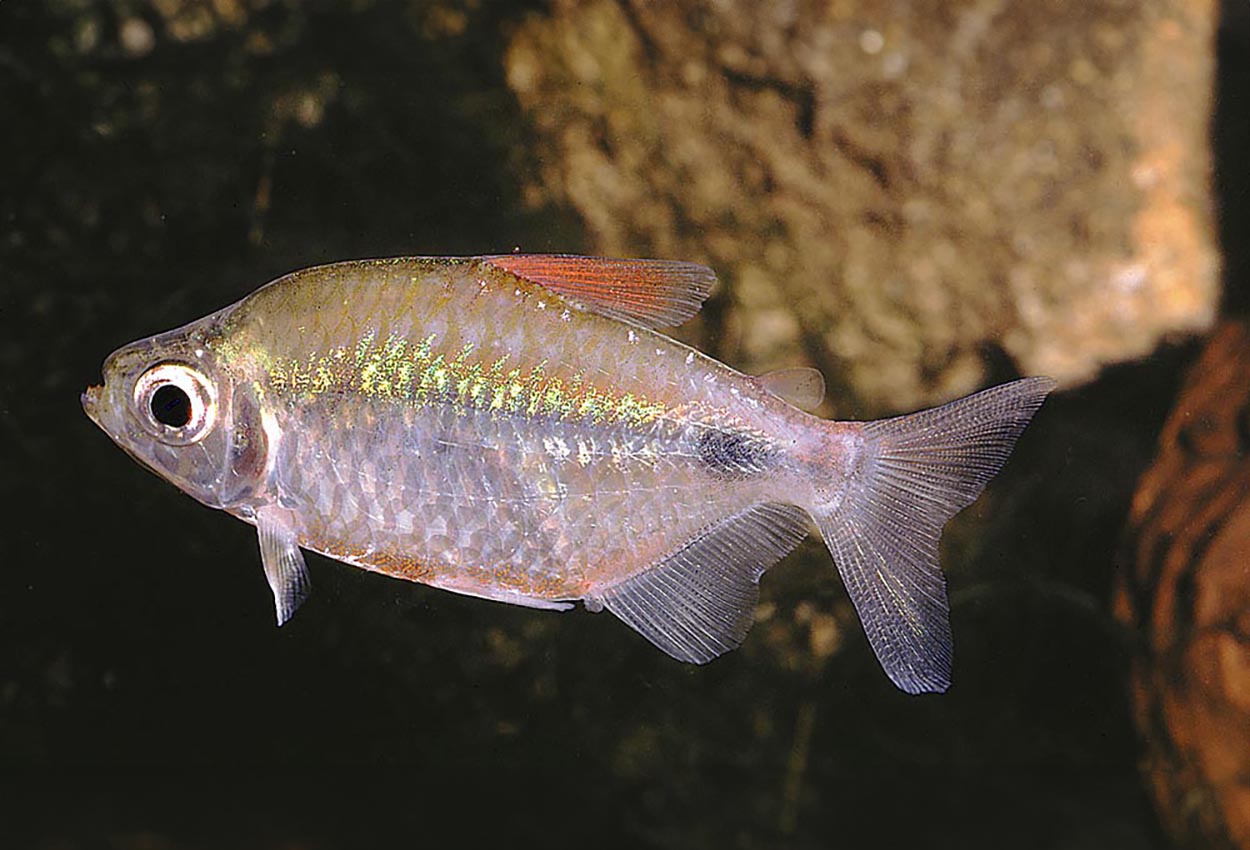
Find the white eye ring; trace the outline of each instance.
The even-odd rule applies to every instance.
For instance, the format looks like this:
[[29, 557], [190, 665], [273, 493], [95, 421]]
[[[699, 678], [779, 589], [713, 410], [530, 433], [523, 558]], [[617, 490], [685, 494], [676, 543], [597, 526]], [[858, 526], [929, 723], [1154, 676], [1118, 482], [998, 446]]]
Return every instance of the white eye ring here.
[[138, 418], [148, 432], [168, 445], [187, 445], [198, 441], [213, 428], [217, 413], [217, 401], [213, 385], [203, 373], [188, 364], [176, 362], [164, 362], [150, 368], [139, 377], [134, 387], [134, 400]]

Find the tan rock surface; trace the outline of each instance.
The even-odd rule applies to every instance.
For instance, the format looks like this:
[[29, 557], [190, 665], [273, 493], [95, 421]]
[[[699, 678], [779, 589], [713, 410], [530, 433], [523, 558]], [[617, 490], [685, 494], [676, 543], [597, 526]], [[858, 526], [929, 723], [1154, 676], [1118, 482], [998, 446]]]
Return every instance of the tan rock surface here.
[[954, 3], [747, 2], [743, 0], [663, 3], [555, 0], [548, 15], [533, 15], [515, 32], [506, 59], [509, 81], [537, 133], [539, 167], [529, 188], [531, 201], [571, 206], [584, 220], [595, 252], [700, 258], [716, 266], [727, 286], [723, 312], [713, 312], [705, 341], [748, 370], [811, 361], [870, 412], [907, 408], [953, 396], [986, 381], [987, 354], [1001, 348], [1022, 372], [1048, 373], [1071, 385], [1094, 375], [1101, 365], [1148, 354], [1162, 337], [1208, 327], [1217, 301], [1218, 273], [1208, 191], [1214, 7], [1209, 0], [1019, 4], [982, 0]]

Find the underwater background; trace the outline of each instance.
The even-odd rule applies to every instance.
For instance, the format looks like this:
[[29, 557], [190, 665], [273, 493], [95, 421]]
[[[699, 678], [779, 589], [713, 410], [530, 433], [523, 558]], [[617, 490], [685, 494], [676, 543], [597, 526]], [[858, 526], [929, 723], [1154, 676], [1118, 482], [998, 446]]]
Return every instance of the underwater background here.
[[[982, 2], [445, 2], [441, 0], [3, 0], [0, 24], [0, 495], [5, 543], [0, 579], [0, 848], [356, 848], [506, 842], [508, 846], [1080, 848], [1250, 847], [1250, 758], [1210, 774], [1184, 757], [1205, 732], [1149, 707], [1180, 675], [1152, 665], [1149, 618], [1133, 607], [1133, 581], [1153, 515], [1132, 502], [1175, 405], [1213, 328], [1244, 316], [1250, 131], [1250, 12], [1243, 0], [1009, 4]], [[1061, 381], [984, 497], [950, 524], [943, 545], [957, 655], [950, 693], [916, 698], [897, 691], [879, 670], [825, 550], [814, 537], [764, 577], [758, 622], [742, 648], [701, 669], [676, 663], [609, 618], [524, 610], [397, 582], [309, 555], [315, 592], [296, 618], [277, 630], [252, 528], [200, 506], [131, 461], [82, 415], [78, 397], [116, 346], [206, 315], [293, 268], [359, 257], [494, 253], [514, 250], [687, 258], [713, 266], [723, 281], [702, 315], [675, 334], [745, 372], [812, 364], [829, 380], [825, 415], [856, 419], [914, 410], [1020, 374], [1052, 374]], [[1217, 703], [1250, 719], [1250, 683], [1219, 692]], [[1250, 620], [1240, 618], [1225, 673], [1249, 656]], [[1223, 454], [1238, 462], [1249, 431], [1241, 417]], [[1229, 478], [1230, 504], [1250, 490]]]

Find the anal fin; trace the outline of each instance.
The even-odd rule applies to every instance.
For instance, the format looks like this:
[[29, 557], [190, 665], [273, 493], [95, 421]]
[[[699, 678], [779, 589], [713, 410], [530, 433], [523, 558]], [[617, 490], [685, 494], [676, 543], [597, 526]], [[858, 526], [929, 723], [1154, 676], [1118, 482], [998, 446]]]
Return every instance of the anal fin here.
[[309, 594], [310, 584], [303, 555], [298, 545], [291, 512], [275, 507], [267, 507], [259, 510], [256, 517], [263, 568], [274, 598], [277, 623], [280, 626], [290, 619]]
[[760, 578], [767, 569], [795, 548], [808, 532], [807, 513], [794, 506], [767, 502], [750, 508], [715, 525], [679, 549], [663, 561], [610, 588], [598, 598], [586, 600], [591, 608], [598, 602], [669, 655], [683, 662], [703, 664], [740, 645], [753, 622]]

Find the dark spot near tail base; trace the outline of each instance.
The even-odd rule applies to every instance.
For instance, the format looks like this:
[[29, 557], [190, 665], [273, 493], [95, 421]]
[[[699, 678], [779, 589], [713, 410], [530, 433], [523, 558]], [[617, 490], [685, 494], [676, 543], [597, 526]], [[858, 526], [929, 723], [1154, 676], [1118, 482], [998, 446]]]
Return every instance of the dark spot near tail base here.
[[763, 438], [749, 433], [710, 429], [701, 433], [698, 439], [698, 450], [701, 461], [716, 474], [731, 478], [739, 478], [759, 474], [767, 468], [771, 455], [771, 448]]

